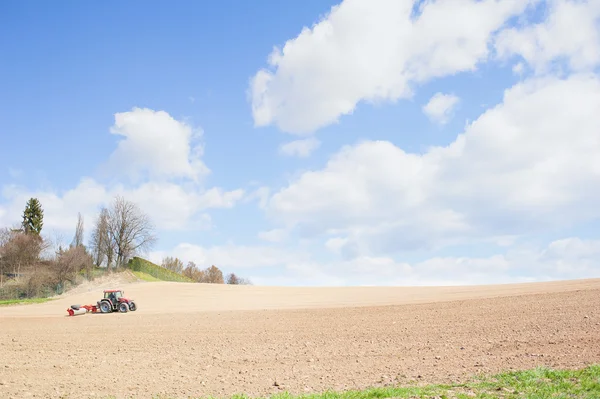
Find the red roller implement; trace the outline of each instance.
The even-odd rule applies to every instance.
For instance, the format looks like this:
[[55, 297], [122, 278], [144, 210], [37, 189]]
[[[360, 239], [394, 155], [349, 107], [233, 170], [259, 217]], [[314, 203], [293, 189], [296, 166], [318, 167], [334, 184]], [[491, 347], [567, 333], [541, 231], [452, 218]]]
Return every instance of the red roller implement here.
[[94, 313], [97, 312], [97, 306], [95, 305], [84, 305], [82, 306], [71, 306], [73, 307], [67, 309], [68, 315], [71, 316], [79, 315], [84, 314], [90, 312]]

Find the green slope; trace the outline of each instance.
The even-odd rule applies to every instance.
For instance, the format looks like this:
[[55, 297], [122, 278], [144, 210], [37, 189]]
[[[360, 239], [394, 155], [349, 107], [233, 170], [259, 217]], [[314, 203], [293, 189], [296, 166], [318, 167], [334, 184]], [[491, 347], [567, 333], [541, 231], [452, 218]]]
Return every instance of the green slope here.
[[127, 267], [132, 270], [137, 277], [147, 281], [154, 281], [158, 280], [163, 281], [188, 282], [194, 282], [194, 280], [155, 264], [142, 258], [134, 257], [128, 263]]

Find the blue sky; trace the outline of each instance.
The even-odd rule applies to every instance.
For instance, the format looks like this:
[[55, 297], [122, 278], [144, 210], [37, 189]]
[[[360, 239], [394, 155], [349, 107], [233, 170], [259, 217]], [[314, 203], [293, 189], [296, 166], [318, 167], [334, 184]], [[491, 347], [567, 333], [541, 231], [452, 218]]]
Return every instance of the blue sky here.
[[257, 285], [466, 284], [599, 277], [600, 242], [597, 231], [600, 172], [600, 119], [594, 107], [600, 104], [600, 7], [595, 1], [471, 1], [346, 0], [340, 1], [239, 2], [115, 2], [91, 3], [4, 2], [0, 7], [0, 130], [0, 226], [17, 223], [27, 198], [37, 196], [46, 210], [45, 234], [55, 240], [70, 241], [79, 211], [83, 214], [88, 235], [98, 210], [118, 193], [137, 203], [156, 223], [160, 240], [148, 257], [157, 262], [169, 254], [205, 267], [215, 265], [251, 278]]

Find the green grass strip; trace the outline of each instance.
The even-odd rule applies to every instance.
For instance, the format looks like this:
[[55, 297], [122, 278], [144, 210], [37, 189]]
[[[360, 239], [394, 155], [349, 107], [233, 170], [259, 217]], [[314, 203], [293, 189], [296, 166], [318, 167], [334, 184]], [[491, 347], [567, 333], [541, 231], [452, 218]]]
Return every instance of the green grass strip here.
[[[463, 384], [392, 387], [376, 388], [338, 392], [327, 392], [316, 394], [293, 395], [285, 392], [264, 397], [263, 399], [583, 399], [600, 399], [600, 365], [593, 365], [579, 370], [555, 370], [543, 367], [528, 370], [502, 373], [488, 377], [484, 376]], [[152, 399], [180, 399], [172, 396], [155, 395]], [[227, 399], [251, 399], [245, 395], [233, 395]], [[220, 399], [210, 396], [190, 397], [196, 399]]]
[[22, 299], [16, 299], [0, 300], [0, 306], [6, 306], [15, 305], [28, 304], [43, 303], [52, 300], [52, 298], [26, 298]]

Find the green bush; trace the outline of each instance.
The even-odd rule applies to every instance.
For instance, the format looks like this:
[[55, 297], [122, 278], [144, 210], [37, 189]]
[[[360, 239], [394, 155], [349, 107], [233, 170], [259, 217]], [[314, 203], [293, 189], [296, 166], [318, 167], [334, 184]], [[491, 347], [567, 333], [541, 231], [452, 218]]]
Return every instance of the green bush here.
[[195, 282], [189, 278], [162, 267], [142, 258], [134, 257], [128, 262], [127, 267], [133, 271], [142, 272], [155, 278], [159, 280], [165, 281], [186, 282]]

